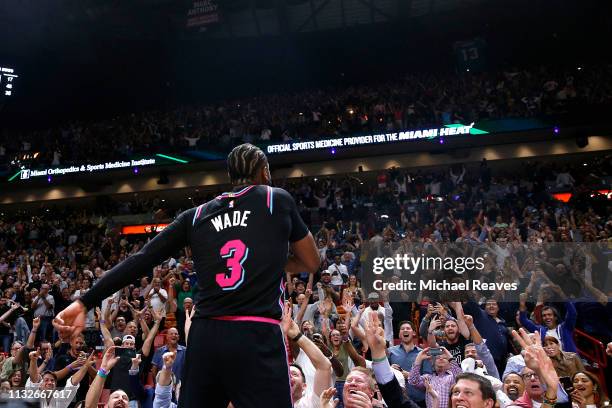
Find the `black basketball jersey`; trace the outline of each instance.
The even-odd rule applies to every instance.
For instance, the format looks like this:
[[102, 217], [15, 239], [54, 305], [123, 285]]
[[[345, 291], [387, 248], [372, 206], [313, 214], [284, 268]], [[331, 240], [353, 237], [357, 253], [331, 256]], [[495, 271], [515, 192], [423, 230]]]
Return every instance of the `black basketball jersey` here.
[[293, 198], [285, 190], [262, 185], [252, 185], [233, 192], [225, 193], [204, 204], [186, 211], [135, 254], [113, 268], [102, 277], [82, 299], [87, 307], [91, 308], [107, 296], [132, 282], [184, 246], [191, 246], [198, 288], [195, 300], [197, 307], [196, 317], [245, 316], [256, 316], [281, 319], [285, 270], [288, 253], [288, 244], [304, 238], [309, 231], [300, 216]]

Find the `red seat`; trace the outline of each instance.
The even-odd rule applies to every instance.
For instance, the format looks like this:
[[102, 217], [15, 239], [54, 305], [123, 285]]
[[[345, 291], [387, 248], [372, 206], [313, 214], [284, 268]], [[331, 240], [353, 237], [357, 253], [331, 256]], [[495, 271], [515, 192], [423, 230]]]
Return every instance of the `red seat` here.
[[164, 331], [156, 335], [156, 336], [154, 339], [154, 341], [153, 346], [155, 350], [160, 347], [164, 345], [166, 340], [166, 332], [164, 329]]

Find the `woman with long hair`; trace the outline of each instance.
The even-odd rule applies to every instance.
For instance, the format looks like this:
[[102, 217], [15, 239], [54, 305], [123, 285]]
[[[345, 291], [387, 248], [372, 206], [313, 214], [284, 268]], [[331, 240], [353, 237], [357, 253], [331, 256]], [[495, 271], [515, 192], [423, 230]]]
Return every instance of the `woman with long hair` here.
[[350, 371], [349, 359], [354, 367], [358, 366], [365, 367], [366, 365], [365, 359], [356, 351], [349, 337], [349, 328], [344, 319], [339, 319], [336, 324], [336, 328], [329, 333], [328, 341], [329, 347], [334, 357], [341, 362], [344, 369], [343, 375], [337, 376], [335, 385], [340, 401], [339, 406], [342, 406], [342, 393], [347, 376]]
[[356, 276], [357, 275], [350, 275], [347, 283], [347, 287], [343, 290], [350, 292], [353, 299], [354, 303], [357, 307], [362, 303], [365, 298], [364, 292]]
[[574, 408], [603, 408], [609, 400], [605, 393], [603, 391], [598, 379], [591, 373], [584, 371], [579, 371], [572, 376], [572, 381], [574, 390], [571, 394]]

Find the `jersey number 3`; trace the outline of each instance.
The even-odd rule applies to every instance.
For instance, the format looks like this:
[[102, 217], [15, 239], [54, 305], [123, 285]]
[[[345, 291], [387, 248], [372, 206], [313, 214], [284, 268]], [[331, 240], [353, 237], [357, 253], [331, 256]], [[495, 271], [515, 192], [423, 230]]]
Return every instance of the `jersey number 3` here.
[[243, 264], [246, 260], [248, 256], [248, 249], [241, 240], [230, 240], [221, 248], [220, 253], [221, 257], [227, 260], [226, 265], [229, 271], [229, 275], [225, 273], [220, 273], [216, 275], [216, 283], [224, 290], [233, 290], [239, 287], [244, 281], [244, 272]]

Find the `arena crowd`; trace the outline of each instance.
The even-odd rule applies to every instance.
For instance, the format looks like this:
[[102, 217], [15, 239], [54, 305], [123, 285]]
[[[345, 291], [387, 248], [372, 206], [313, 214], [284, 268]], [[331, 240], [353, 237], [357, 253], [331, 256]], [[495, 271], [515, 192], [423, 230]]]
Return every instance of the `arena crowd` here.
[[[335, 178], [278, 181], [294, 197], [319, 246], [322, 264], [317, 275], [288, 276], [285, 288], [286, 306], [281, 325], [288, 341], [291, 387], [295, 407], [334, 407], [368, 407], [458, 408], [465, 407], [552, 407], [599, 408], [609, 404], [601, 364], [577, 350], [592, 352], [575, 334], [579, 329], [607, 345], [608, 367], [612, 353], [612, 319], [609, 259], [612, 239], [612, 215], [607, 197], [592, 196], [598, 186], [610, 184], [610, 156], [600, 155], [586, 164], [533, 163], [510, 175], [496, 174], [485, 160], [478, 165], [458, 166], [435, 172], [392, 168], [377, 175], [375, 182], [362, 181], [357, 174]], [[149, 202], [122, 203], [79, 213], [57, 209], [39, 214], [11, 213], [0, 218], [0, 336], [1, 355], [0, 390], [3, 399], [18, 389], [70, 391], [70, 397], [50, 399], [50, 406], [175, 407], [181, 379], [197, 281], [187, 247], [89, 312], [84, 333], [76, 338], [59, 338], [52, 318], [73, 300], [81, 297], [108, 269], [140, 249], [150, 237], [120, 236], [112, 215], [159, 210], [160, 199]], [[470, 250], [487, 252], [487, 280], [517, 282], [522, 293], [519, 299], [507, 300], [502, 290], [479, 293], [475, 300], [446, 299], [437, 293], [422, 292], [418, 302], [394, 299], [385, 291], [367, 291], [361, 287], [364, 250], [373, 245], [396, 248], [397, 253], [410, 253], [426, 245], [432, 251], [446, 243], [463, 244]], [[567, 204], [552, 198], [550, 192], [557, 188], [573, 192], [574, 196]], [[590, 244], [560, 251], [557, 242]], [[186, 208], [163, 208], [169, 219]]]
[[100, 121], [77, 121], [53, 128], [34, 131], [0, 130], [0, 164], [18, 166], [27, 162], [31, 168], [88, 163], [104, 160], [130, 158], [138, 154], [165, 153], [199, 149], [229, 151], [230, 147], [244, 142], [255, 143], [306, 140], [337, 134], [356, 134], [362, 132], [395, 131], [457, 123], [467, 124], [489, 119], [520, 118], [564, 114], [578, 106], [582, 107], [609, 104], [612, 99], [612, 67], [608, 65], [574, 66], [569, 67], [541, 66], [475, 73], [409, 74], [402, 78], [377, 83], [256, 96], [239, 100], [223, 101], [201, 106], [181, 106], [172, 111], [134, 113]]

